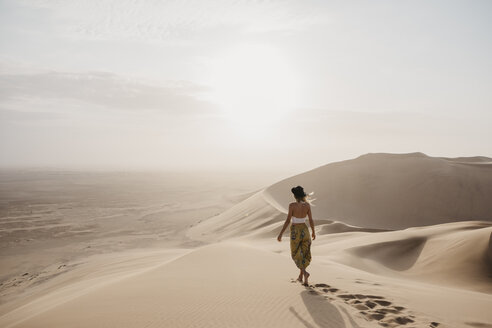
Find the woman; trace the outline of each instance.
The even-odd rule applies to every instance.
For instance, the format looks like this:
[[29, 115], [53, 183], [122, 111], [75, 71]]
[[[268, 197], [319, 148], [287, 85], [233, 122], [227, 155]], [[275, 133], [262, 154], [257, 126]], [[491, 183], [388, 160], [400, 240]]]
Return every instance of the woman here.
[[297, 280], [302, 283], [304, 276], [304, 281], [303, 285], [309, 286], [308, 279], [310, 275], [306, 270], [306, 267], [310, 264], [311, 258], [311, 254], [310, 250], [311, 242], [307, 225], [305, 223], [307, 215], [312, 232], [312, 241], [316, 238], [310, 205], [306, 200], [307, 196], [301, 186], [298, 186], [291, 189], [297, 202], [289, 204], [288, 215], [280, 233], [276, 239], [280, 242], [283, 234], [292, 219], [292, 223], [290, 227], [290, 241], [291, 255], [296, 265], [300, 270], [300, 274]]

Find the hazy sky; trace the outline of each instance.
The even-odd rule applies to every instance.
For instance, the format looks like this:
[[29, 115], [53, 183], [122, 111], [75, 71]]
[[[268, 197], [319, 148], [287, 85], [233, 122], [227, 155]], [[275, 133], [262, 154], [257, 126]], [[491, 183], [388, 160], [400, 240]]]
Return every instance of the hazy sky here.
[[492, 156], [492, 1], [463, 0], [423, 1], [252, 1], [62, 0], [0, 0], [0, 166], [16, 167], [193, 169], [260, 168], [299, 172], [334, 161], [352, 158], [368, 152], [424, 152], [432, 156]]

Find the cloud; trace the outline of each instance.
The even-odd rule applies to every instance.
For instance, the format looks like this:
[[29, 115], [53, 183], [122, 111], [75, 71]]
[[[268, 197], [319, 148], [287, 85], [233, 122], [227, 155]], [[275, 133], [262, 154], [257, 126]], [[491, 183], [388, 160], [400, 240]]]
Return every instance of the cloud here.
[[185, 81], [178, 81], [170, 82], [165, 85], [159, 85], [126, 78], [111, 73], [101, 72], [94, 72], [78, 73], [50, 71], [41, 73], [29, 74], [0, 74], [0, 104], [5, 104], [11, 102], [26, 102], [30, 99], [53, 99], [68, 100], [101, 106], [105, 108], [133, 111], [150, 110], [173, 113], [173, 115], [210, 114], [214, 109], [212, 105], [198, 99], [199, 94], [207, 88]]
[[297, 30], [326, 21], [326, 12], [319, 10], [320, 4], [312, 3], [307, 7], [303, 2], [272, 0], [268, 1], [224, 0], [151, 1], [139, 0], [101, 0], [97, 1], [57, 0], [30, 0], [21, 2], [25, 7], [43, 9], [59, 33], [70, 38], [76, 38], [92, 40], [133, 40], [158, 42], [174, 40], [183, 43], [197, 35], [203, 35], [203, 31], [209, 30], [216, 34], [218, 27], [226, 34], [232, 27], [241, 27], [241, 32], [249, 33], [288, 30]]

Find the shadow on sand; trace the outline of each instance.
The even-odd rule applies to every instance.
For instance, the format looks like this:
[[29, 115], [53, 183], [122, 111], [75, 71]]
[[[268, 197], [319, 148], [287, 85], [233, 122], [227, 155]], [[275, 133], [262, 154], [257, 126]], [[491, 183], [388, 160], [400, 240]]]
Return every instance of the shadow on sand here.
[[328, 327], [331, 328], [350, 328], [348, 327], [361, 328], [351, 318], [348, 312], [344, 311], [349, 320], [351, 325], [347, 325], [339, 309], [314, 291], [308, 288], [300, 293], [306, 307], [316, 325], [311, 324], [305, 319], [301, 317], [293, 307], [288, 308], [304, 326], [308, 328]]

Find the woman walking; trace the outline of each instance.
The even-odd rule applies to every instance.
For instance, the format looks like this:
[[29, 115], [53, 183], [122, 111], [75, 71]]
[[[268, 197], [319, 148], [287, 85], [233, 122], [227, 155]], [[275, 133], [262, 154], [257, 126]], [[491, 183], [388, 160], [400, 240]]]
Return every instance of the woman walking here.
[[302, 283], [304, 277], [304, 281], [303, 285], [309, 286], [308, 279], [310, 275], [306, 270], [311, 260], [311, 253], [310, 249], [311, 245], [311, 238], [309, 235], [309, 230], [305, 222], [306, 220], [306, 215], [309, 219], [309, 224], [312, 231], [312, 240], [316, 239], [310, 204], [306, 201], [307, 196], [301, 186], [298, 186], [291, 189], [297, 202], [289, 204], [288, 215], [280, 233], [277, 238], [280, 243], [282, 235], [291, 221], [292, 219], [292, 223], [290, 227], [290, 242], [291, 256], [297, 267], [301, 270], [297, 280]]

